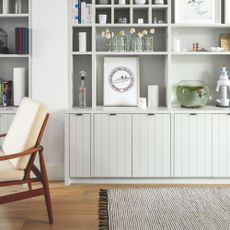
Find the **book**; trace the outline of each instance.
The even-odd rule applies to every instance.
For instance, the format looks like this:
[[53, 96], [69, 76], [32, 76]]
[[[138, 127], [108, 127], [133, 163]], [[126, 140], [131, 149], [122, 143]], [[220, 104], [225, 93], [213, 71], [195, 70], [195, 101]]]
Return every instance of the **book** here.
[[15, 28], [15, 50], [17, 54], [28, 54], [29, 52], [29, 29], [24, 27], [17, 27], [19, 28]]
[[86, 17], [86, 2], [81, 2], [81, 24], [86, 24], [85, 15]]
[[12, 81], [3, 80], [2, 82], [1, 80], [1, 84], [2, 88], [1, 86], [2, 94], [1, 92], [2, 97], [1, 104], [3, 107], [10, 106], [12, 106], [13, 103], [12, 102], [13, 97], [12, 96]]

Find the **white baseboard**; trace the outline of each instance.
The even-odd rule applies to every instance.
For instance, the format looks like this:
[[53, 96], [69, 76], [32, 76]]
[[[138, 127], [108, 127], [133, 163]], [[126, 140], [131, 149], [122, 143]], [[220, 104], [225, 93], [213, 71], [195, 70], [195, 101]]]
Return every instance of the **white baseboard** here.
[[59, 181], [63, 181], [64, 179], [64, 164], [48, 163], [47, 162], [46, 166], [49, 180]]

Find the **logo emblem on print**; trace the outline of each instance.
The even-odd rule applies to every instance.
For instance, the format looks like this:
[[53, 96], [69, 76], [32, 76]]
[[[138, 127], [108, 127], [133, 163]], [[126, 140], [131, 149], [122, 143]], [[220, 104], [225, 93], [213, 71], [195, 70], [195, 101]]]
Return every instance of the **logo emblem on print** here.
[[122, 93], [131, 90], [134, 84], [134, 80], [135, 81], [133, 72], [128, 68], [127, 67], [119, 66], [121, 67], [117, 67], [112, 70], [109, 76], [109, 83], [111, 87], [114, 91]]

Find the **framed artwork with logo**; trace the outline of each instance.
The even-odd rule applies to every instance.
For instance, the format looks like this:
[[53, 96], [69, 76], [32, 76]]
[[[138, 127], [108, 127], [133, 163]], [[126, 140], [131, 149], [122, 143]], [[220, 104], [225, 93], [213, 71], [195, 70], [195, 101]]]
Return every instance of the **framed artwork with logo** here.
[[139, 57], [105, 57], [104, 60], [104, 106], [138, 106], [138, 100], [140, 92], [139, 77]]

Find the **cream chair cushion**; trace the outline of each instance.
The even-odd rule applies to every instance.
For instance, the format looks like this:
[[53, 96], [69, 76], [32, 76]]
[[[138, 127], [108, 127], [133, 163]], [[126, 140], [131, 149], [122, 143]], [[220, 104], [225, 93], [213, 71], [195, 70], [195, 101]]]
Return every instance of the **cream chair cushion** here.
[[[22, 180], [24, 176], [24, 170], [20, 170], [15, 168], [13, 164], [8, 160], [4, 160], [6, 161], [0, 161], [0, 181], [7, 181], [18, 180]], [[1, 150], [0, 152], [0, 156], [3, 156], [4, 154]]]
[[[46, 116], [48, 112], [46, 106], [29, 98], [24, 98], [21, 103], [19, 107], [12, 123], [8, 131], [2, 146], [2, 149], [5, 155], [13, 154], [25, 151], [35, 146], [43, 123]], [[21, 170], [25, 169], [31, 156], [27, 156], [21, 158], [10, 160], [10, 163], [17, 169]]]

